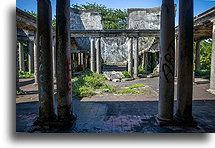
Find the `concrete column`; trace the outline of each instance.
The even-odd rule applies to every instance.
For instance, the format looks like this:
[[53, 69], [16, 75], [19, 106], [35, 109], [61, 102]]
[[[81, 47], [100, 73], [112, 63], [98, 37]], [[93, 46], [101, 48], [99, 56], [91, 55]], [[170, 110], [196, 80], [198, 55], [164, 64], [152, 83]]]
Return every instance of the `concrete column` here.
[[95, 48], [96, 46], [96, 72], [100, 74], [101, 72], [101, 39], [99, 38], [97, 38], [95, 44], [96, 42]]
[[134, 42], [133, 46], [134, 50], [134, 56], [133, 54], [134, 60], [134, 76], [133, 74], [134, 78], [138, 78], [138, 69], [139, 57], [138, 59], [139, 55], [139, 51], [138, 42], [138, 38], [134, 37], [136, 38], [133, 38], [133, 44]]
[[18, 54], [18, 50], [19, 46], [17, 44], [16, 47], [16, 91], [20, 92], [18, 91], [20, 91], [19, 82], [19, 70], [18, 72], [19, 67]]
[[129, 38], [128, 43], [128, 71], [131, 75], [133, 72], [133, 39], [131, 38]]
[[53, 80], [52, 59], [52, 34], [51, 36], [52, 30], [51, 32], [52, 26], [51, 27], [52, 21], [52, 11], [51, 4], [49, 0], [38, 0], [38, 10], [37, 15], [38, 13], [37, 21], [38, 41], [37, 39], [38, 55], [37, 59], [38, 61], [38, 80], [39, 100], [39, 122], [41, 119], [41, 124], [45, 122], [50, 122], [54, 120], [55, 118], [53, 99]]
[[178, 37], [175, 37], [175, 77], [178, 77], [178, 60], [179, 48], [179, 44]]
[[196, 52], [195, 65], [195, 71], [198, 72], [200, 71], [200, 41], [197, 41], [196, 44]]
[[179, 52], [178, 63], [179, 61], [178, 68], [178, 77], [177, 98], [178, 103], [177, 109], [176, 118], [178, 121], [183, 123], [184, 125], [192, 123], [193, 120], [192, 115], [192, 103], [193, 83], [193, 0], [180, 0], [179, 3]]
[[74, 53], [74, 63], [76, 70], [78, 67], [78, 53]]
[[210, 90], [214, 95], [215, 93], [215, 19], [213, 22], [212, 37], [212, 49], [211, 64], [211, 68], [210, 83]]
[[29, 51], [28, 58], [28, 68], [30, 73], [33, 73], [34, 71], [34, 54], [33, 47], [33, 43], [34, 42], [30, 41], [28, 43], [28, 53]]
[[84, 71], [87, 67], [87, 58], [86, 53], [83, 53], [83, 69]]
[[70, 39], [70, 0], [57, 0], [56, 7], [56, 38], [57, 66], [57, 90], [58, 108], [57, 106], [58, 112], [58, 119], [61, 121], [65, 122], [73, 120], [72, 109], [72, 92], [71, 71], [71, 57], [70, 52], [71, 54], [71, 47], [70, 49], [71, 44]]
[[53, 76], [55, 80], [56, 78], [56, 37], [53, 37], [52, 50], [53, 50], [52, 54], [53, 52]]
[[91, 38], [90, 41], [90, 61], [91, 65], [90, 68], [92, 72], [95, 72], [96, 70], [96, 66], [95, 65], [96, 61], [95, 50], [95, 38]]
[[38, 72], [37, 68], [38, 66], [37, 57], [38, 53], [37, 44], [37, 32], [35, 32], [34, 41], [34, 70], [35, 80], [34, 84], [37, 84], [38, 82]]
[[158, 115], [157, 120], [159, 124], [160, 125], [168, 125], [172, 124], [173, 116], [174, 91], [174, 75], [175, 55], [175, 25], [174, 4], [174, 0], [163, 0], [162, 2], [161, 15], [161, 20], [160, 47], [160, 68], [159, 89], [159, 94]]
[[19, 42], [19, 70], [21, 71], [25, 71], [25, 66], [24, 59], [24, 55], [23, 42]]

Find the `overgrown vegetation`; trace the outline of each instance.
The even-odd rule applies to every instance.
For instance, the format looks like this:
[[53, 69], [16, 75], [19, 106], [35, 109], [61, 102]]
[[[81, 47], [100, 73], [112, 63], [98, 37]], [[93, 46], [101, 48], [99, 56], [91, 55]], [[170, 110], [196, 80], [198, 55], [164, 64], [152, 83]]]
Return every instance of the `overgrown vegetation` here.
[[[212, 45], [212, 39], [206, 39], [208, 40], [204, 40], [200, 42], [200, 48], [201, 46], [200, 55], [200, 70], [201, 68], [200, 72], [196, 72], [196, 74], [195, 72], [196, 76], [209, 79], [210, 77], [211, 61]], [[194, 50], [195, 48], [196, 44], [195, 46], [194, 44]]]
[[23, 71], [19, 71], [19, 78], [34, 78], [34, 74], [32, 73], [27, 72]]
[[144, 84], [135, 84], [128, 87], [128, 88], [123, 90], [120, 92], [117, 93], [122, 94], [140, 94], [144, 92], [140, 90], [138, 90], [138, 88], [147, 86]]
[[[25, 9], [24, 10], [25, 12], [35, 17], [37, 17], [37, 13], [31, 10], [32, 11], [29, 11]], [[54, 18], [52, 20], [52, 26], [55, 27], [56, 27], [56, 16], [54, 16]]]
[[89, 9], [93, 9], [101, 11], [103, 17], [104, 25], [104, 29], [127, 29], [127, 18], [128, 16], [127, 11], [119, 9], [108, 8], [104, 5], [95, 3], [87, 3], [85, 4], [73, 4], [72, 7], [75, 8], [82, 10], [82, 9], [86, 10]]
[[97, 89], [107, 89], [109, 93], [110, 92], [114, 91], [114, 88], [106, 83], [104, 75], [91, 72], [92, 71], [87, 70], [80, 76], [76, 78], [73, 84], [73, 93], [80, 97], [84, 97], [91, 96], [96, 94], [95, 91]]
[[147, 74], [147, 73], [144, 68], [143, 69], [141, 65], [139, 65], [138, 68], [138, 73], [141, 74]]
[[131, 73], [127, 71], [124, 71], [121, 73], [125, 76], [122, 78], [132, 78], [132, 74]]

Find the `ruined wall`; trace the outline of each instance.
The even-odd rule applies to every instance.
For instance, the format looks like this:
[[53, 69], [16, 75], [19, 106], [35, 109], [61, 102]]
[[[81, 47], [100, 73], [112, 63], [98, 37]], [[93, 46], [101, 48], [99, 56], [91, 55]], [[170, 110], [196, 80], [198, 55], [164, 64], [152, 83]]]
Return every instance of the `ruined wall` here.
[[[131, 29], [159, 29], [160, 27], [160, 7], [155, 7], [157, 8], [141, 8], [135, 9], [137, 8], [128, 9], [128, 28]], [[125, 38], [102, 38], [101, 47], [102, 45], [102, 58], [104, 62], [111, 63], [126, 63], [128, 55], [128, 49], [127, 44], [128, 38], [123, 37]], [[102, 15], [100, 11], [94, 10], [80, 10], [71, 8], [71, 14], [70, 12], [71, 18], [71, 29], [86, 29], [90, 30], [93, 29], [98, 30], [102, 30], [103, 28], [103, 24]], [[89, 38], [75, 38], [76, 41], [80, 49], [90, 50], [90, 42]], [[148, 45], [151, 45], [152, 40], [148, 40], [148, 38], [139, 38], [139, 44], [140, 52], [141, 52], [148, 49]]]
[[[70, 29], [79, 30], [101, 30], [103, 29], [103, 25], [101, 11], [95, 10], [80, 10], [73, 8], [71, 8], [70, 11]], [[86, 50], [90, 50], [90, 42], [89, 38], [75, 38], [76, 41], [80, 49]]]
[[121, 63], [119, 64], [125, 63], [127, 62], [128, 52], [128, 48], [127, 44], [128, 42], [128, 38], [124, 37], [116, 37], [112, 38], [108, 37], [110, 38], [102, 38], [101, 41], [101, 48], [102, 58], [105, 63]]
[[128, 9], [128, 28], [131, 29], [160, 29], [160, 21], [161, 7], [157, 7], [153, 8], [132, 8]]

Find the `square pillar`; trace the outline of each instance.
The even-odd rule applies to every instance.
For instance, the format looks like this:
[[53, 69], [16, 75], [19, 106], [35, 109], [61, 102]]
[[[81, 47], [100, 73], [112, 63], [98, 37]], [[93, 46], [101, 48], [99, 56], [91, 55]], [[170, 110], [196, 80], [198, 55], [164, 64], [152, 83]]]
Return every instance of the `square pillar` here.
[[23, 42], [20, 41], [18, 44], [19, 44], [19, 70], [21, 71], [25, 71], [25, 66], [24, 59], [24, 55]]
[[34, 50], [34, 71], [35, 79], [34, 84], [37, 84], [38, 82], [38, 72], [37, 68], [38, 66], [37, 57], [38, 53], [37, 44], [37, 32], [35, 32], [34, 35], [34, 40], [33, 44], [34, 48], [33, 46]]
[[133, 42], [132, 38], [129, 38], [128, 43], [128, 71], [131, 75], [133, 72]]
[[211, 21], [213, 22], [212, 37], [212, 50], [211, 63], [211, 67], [210, 82], [210, 90], [209, 88], [210, 92], [213, 92], [211, 93], [215, 94], [215, 20]]
[[202, 41], [197, 41], [196, 44], [196, 51], [195, 64], [195, 72], [200, 72], [200, 42]]
[[101, 58], [101, 39], [100, 38], [96, 38], [95, 44], [97, 45], [95, 45], [96, 49], [96, 72], [100, 74], [101, 72], [101, 61], [102, 63]]
[[139, 57], [139, 50], [138, 43], [138, 39], [136, 36], [134, 39], [133, 37], [133, 41], [134, 45], [133, 43], [134, 52], [133, 50], [134, 56], [133, 54], [134, 60], [134, 75], [133, 73], [134, 78], [138, 78], [138, 71]]
[[34, 54], [33, 47], [33, 43], [34, 42], [30, 41], [28, 43], [28, 53], [29, 51], [28, 56], [28, 65], [29, 73], [33, 73], [34, 71]]
[[96, 70], [96, 65], [95, 67], [96, 63], [96, 58], [95, 43], [95, 38], [90, 38], [90, 64], [91, 62], [90, 66], [91, 64], [90, 68], [92, 72], [95, 72]]

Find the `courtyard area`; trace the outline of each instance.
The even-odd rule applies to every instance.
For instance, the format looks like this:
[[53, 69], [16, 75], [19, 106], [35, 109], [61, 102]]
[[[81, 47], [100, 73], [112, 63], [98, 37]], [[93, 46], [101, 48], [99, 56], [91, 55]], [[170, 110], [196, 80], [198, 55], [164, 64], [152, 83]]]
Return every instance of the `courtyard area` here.
[[[99, 94], [89, 97], [80, 98], [74, 95], [73, 96], [73, 113], [77, 118], [75, 123], [72, 127], [66, 128], [39, 128], [33, 125], [39, 115], [38, 91], [33, 79], [20, 79], [20, 88], [27, 94], [23, 95], [17, 95], [16, 100], [16, 131], [19, 132], [44, 133], [214, 133], [215, 129], [214, 125], [215, 119], [215, 112], [214, 108], [215, 104], [215, 96], [206, 91], [209, 87], [209, 81], [205, 79], [196, 78], [193, 87], [193, 119], [197, 122], [197, 126], [190, 127], [174, 126], [170, 126], [160, 127], [155, 120], [158, 111], [159, 77], [154, 78], [143, 78], [132, 81], [122, 82], [107, 82], [112, 86], [119, 88], [128, 87], [134, 84], [145, 84], [147, 87], [147, 92], [140, 94]], [[176, 90], [177, 85], [175, 82], [175, 100], [177, 95]], [[177, 104], [176, 99], [174, 107], [176, 110]]]

